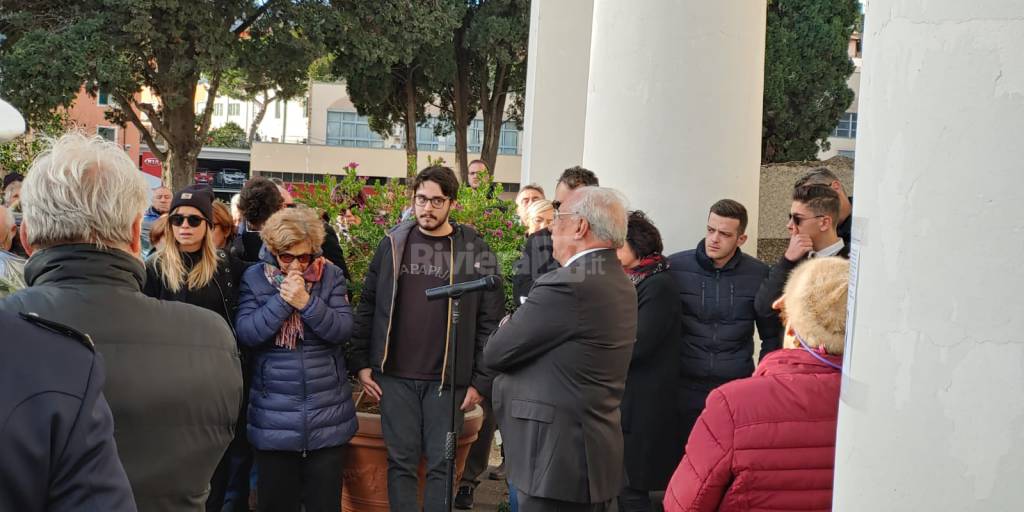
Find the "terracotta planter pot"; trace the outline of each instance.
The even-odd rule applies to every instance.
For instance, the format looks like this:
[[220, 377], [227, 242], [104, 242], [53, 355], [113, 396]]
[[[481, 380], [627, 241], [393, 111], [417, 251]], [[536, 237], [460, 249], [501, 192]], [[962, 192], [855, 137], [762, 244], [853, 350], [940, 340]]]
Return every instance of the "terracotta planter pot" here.
[[[389, 512], [389, 504], [387, 492], [387, 458], [379, 414], [357, 413], [359, 429], [344, 451], [342, 502], [342, 512]], [[477, 405], [474, 410], [466, 414], [456, 450], [456, 486], [463, 471], [470, 446], [477, 438], [483, 422], [483, 409]], [[419, 472], [420, 488], [420, 500], [422, 500], [425, 477], [425, 464], [421, 461]]]

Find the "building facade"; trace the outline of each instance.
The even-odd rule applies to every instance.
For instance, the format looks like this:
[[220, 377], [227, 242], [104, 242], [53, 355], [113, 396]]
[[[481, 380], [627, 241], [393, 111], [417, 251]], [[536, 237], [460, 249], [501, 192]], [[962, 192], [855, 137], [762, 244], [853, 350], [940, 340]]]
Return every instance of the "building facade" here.
[[67, 111], [70, 120], [77, 128], [87, 135], [96, 135], [116, 143], [126, 151], [134, 162], [138, 165], [140, 161], [141, 147], [141, 136], [139, 130], [131, 123], [121, 126], [106, 119], [105, 115], [112, 108], [117, 106], [116, 102], [111, 95], [101, 89], [95, 97], [90, 96], [83, 87], [79, 91], [74, 103]]
[[819, 160], [827, 160], [835, 156], [844, 156], [852, 159], [855, 158], [858, 120], [860, 80], [862, 63], [861, 52], [861, 34], [854, 32], [849, 40], [848, 54], [853, 61], [855, 68], [848, 80], [847, 84], [854, 94], [854, 99], [837, 124], [828, 140], [830, 147], [828, 151], [820, 151], [818, 156]]
[[[359, 115], [343, 83], [312, 82], [309, 89], [308, 131], [307, 144], [296, 144], [289, 141], [266, 141], [252, 144], [251, 174], [280, 178], [288, 182], [316, 182], [326, 175], [340, 175], [348, 162], [357, 162], [360, 176], [387, 178], [391, 177], [400, 178], [406, 175], [406, 154], [404, 146], [404, 127], [398, 126], [386, 137], [370, 130], [367, 117]], [[518, 188], [521, 165], [521, 134], [513, 123], [508, 122], [503, 126], [496, 165], [495, 181], [506, 184], [506, 190]], [[455, 161], [455, 142], [453, 134], [437, 135], [434, 130], [437, 120], [436, 111], [428, 111], [428, 118], [417, 130], [417, 145], [420, 162], [440, 158], [452, 165]], [[471, 122], [468, 130], [469, 158], [475, 158], [480, 152], [483, 136], [482, 119]]]

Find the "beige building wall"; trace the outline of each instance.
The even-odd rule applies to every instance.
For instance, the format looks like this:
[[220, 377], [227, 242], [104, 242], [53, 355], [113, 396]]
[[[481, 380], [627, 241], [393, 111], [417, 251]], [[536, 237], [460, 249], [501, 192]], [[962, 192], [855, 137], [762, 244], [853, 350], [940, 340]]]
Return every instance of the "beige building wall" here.
[[347, 90], [344, 83], [319, 82], [312, 82], [309, 93], [310, 116], [309, 137], [309, 143], [314, 145], [326, 143], [327, 115], [329, 111], [344, 111], [355, 112], [356, 108], [347, 95]]
[[[854, 152], [856, 148], [856, 138], [835, 137], [833, 136], [828, 138], [831, 148], [827, 151], [820, 151], [817, 158], [824, 161], [836, 156], [840, 155], [840, 151], [847, 151]], [[855, 69], [849, 78], [847, 84], [854, 93], [854, 98], [846, 113], [857, 113], [859, 109], [859, 96], [862, 58], [857, 57], [853, 58]]]

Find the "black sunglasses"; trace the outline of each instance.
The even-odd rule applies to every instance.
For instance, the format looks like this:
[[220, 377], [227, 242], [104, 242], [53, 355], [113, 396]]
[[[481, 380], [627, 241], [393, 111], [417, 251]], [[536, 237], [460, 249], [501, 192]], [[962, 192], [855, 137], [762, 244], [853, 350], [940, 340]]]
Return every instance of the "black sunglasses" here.
[[803, 221], [813, 218], [822, 218], [826, 215], [816, 215], [809, 217], [804, 217], [797, 214], [790, 213], [787, 218], [795, 224], [799, 226]]
[[291, 263], [296, 260], [301, 264], [308, 264], [314, 259], [315, 255], [311, 254], [302, 254], [298, 255], [287, 253], [282, 253], [276, 256], [282, 263], [287, 265]]
[[199, 227], [201, 223], [205, 221], [204, 217], [197, 215], [190, 215], [172, 214], [168, 219], [172, 226], [179, 227], [183, 225], [187, 221], [188, 225], [193, 228]]

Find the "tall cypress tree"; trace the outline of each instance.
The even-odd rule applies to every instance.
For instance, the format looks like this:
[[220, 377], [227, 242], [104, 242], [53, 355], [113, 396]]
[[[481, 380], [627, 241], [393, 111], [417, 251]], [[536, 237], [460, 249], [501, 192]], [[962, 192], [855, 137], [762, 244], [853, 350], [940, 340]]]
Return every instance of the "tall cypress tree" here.
[[855, 68], [847, 53], [848, 41], [858, 19], [859, 5], [858, 0], [768, 0], [762, 132], [762, 163], [816, 159], [819, 150], [828, 150], [828, 138], [840, 118], [852, 102], [854, 94], [847, 85], [847, 80]]

